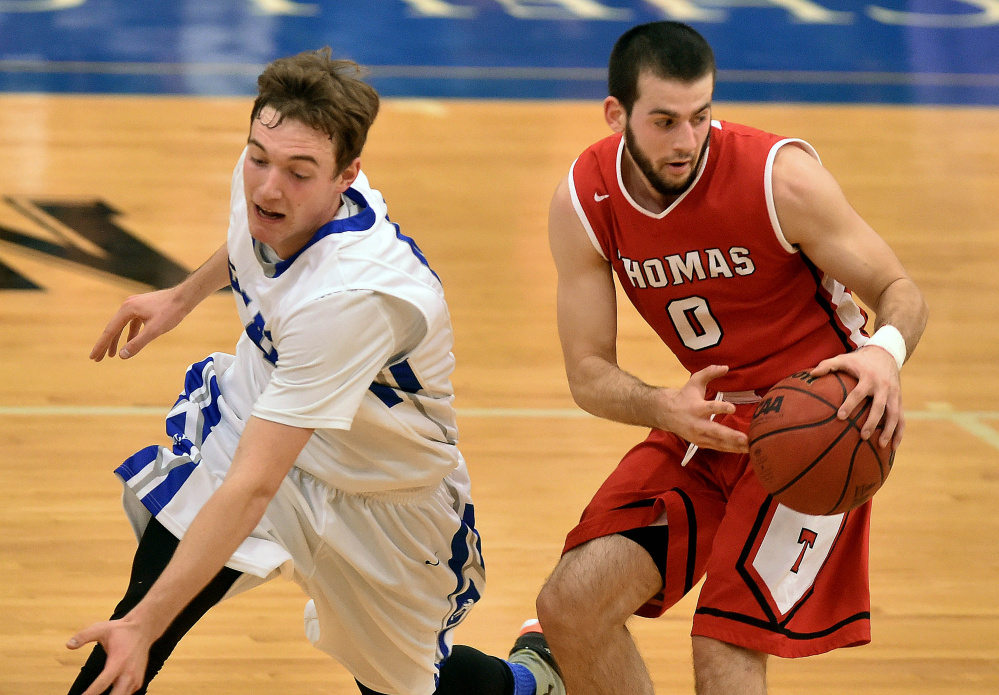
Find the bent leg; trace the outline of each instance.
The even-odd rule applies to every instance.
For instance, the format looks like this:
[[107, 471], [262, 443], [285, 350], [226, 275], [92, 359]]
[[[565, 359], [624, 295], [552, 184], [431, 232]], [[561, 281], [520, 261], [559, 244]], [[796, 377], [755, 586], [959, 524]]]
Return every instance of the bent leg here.
[[767, 654], [730, 644], [711, 638], [694, 635], [692, 639], [695, 682], [695, 692], [699, 695], [728, 695], [732, 693], [743, 695], [766, 695], [766, 672]]
[[[139, 603], [170, 561], [179, 541], [154, 518], [149, 523], [141, 539], [134, 558], [129, 585], [124, 596], [113, 612], [111, 619], [120, 619]], [[143, 695], [152, 679], [156, 675], [180, 640], [207, 611], [221, 600], [232, 585], [242, 574], [225, 566], [220, 572], [177, 617], [160, 639], [152, 645], [143, 686], [137, 693]], [[99, 643], [94, 648], [69, 691], [69, 695], [77, 695], [85, 691], [103, 670], [107, 654]]]
[[631, 695], [652, 695], [653, 688], [647, 669], [625, 624], [632, 615], [661, 589], [663, 580], [659, 569], [649, 554], [637, 543], [620, 535], [611, 535], [594, 539], [567, 552], [563, 557], [541, 591], [537, 602], [538, 616], [553, 653], [561, 668], [567, 691], [572, 695], [602, 695], [616, 693]]

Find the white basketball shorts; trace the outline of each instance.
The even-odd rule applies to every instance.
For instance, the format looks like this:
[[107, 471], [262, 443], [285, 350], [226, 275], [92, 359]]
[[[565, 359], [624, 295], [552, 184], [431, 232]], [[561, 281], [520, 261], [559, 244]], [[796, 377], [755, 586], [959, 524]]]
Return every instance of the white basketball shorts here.
[[[305, 611], [305, 631], [312, 644], [341, 662], [357, 680], [373, 690], [394, 695], [428, 695], [436, 689], [440, 667], [451, 651], [453, 630], [484, 591], [484, 569], [464, 462], [437, 486], [369, 494], [347, 494], [294, 467], [279, 489], [258, 526], [226, 564], [244, 573], [228, 594], [232, 596], [281, 574], [296, 581], [310, 598]], [[171, 532], [181, 538], [198, 511], [223, 480], [237, 436], [220, 415], [227, 407], [217, 386], [216, 369], [221, 373], [231, 356], [217, 354], [189, 368], [184, 391], [167, 417], [167, 432], [173, 440], [172, 448], [149, 446], [131, 457], [115, 470], [124, 485], [123, 504], [135, 532], [139, 537], [153, 514]]]

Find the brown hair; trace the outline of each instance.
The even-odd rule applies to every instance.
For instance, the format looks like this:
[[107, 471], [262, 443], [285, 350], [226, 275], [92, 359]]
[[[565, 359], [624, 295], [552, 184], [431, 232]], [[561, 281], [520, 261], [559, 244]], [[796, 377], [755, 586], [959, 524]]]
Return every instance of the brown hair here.
[[696, 30], [682, 23], [670, 21], [660, 21], [635, 26], [620, 36], [611, 53], [608, 71], [608, 90], [610, 95], [618, 99], [629, 116], [638, 97], [638, 81], [641, 74], [647, 71], [662, 79], [677, 80], [689, 84], [707, 75], [717, 76], [713, 51], [708, 43]]
[[376, 117], [379, 107], [379, 96], [373, 88], [361, 80], [362, 70], [353, 60], [332, 60], [330, 47], [318, 50], [306, 52], [272, 61], [258, 78], [258, 93], [251, 115], [251, 126], [264, 107], [269, 106], [279, 112], [279, 118], [267, 126], [274, 127], [288, 117], [327, 134], [333, 142], [338, 172], [360, 155], [369, 129]]

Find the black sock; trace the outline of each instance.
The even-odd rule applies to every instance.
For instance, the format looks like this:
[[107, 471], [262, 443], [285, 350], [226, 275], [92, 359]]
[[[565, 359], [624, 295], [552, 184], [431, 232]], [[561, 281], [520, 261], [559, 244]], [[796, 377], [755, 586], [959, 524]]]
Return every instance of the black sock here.
[[462, 645], [455, 645], [450, 656], [441, 667], [439, 685], [434, 695], [514, 695], [514, 678], [509, 666], [504, 660], [483, 653], [470, 647]]
[[[512, 673], [507, 663], [501, 659], [487, 655], [467, 646], [456, 645], [449, 657], [441, 667], [439, 685], [434, 695], [514, 695], [514, 682]], [[357, 682], [358, 687], [362, 695], [384, 695]]]
[[[134, 558], [129, 585], [124, 596], [113, 612], [111, 619], [121, 618], [139, 603], [170, 561], [179, 541], [153, 517], [144, 532]], [[136, 695], [144, 695], [149, 684], [180, 640], [209, 609], [218, 603], [242, 573], [225, 567], [220, 572], [178, 616], [163, 635], [152, 645], [143, 685]], [[69, 695], [79, 695], [99, 676], [105, 664], [106, 654], [102, 646], [98, 644], [94, 648], [78, 677], [69, 690]]]

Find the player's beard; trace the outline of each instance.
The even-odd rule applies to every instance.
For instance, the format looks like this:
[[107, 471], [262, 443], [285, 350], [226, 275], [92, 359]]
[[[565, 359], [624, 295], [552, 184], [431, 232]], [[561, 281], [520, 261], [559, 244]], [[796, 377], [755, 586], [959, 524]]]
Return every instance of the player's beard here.
[[638, 145], [629, 123], [627, 122], [624, 135], [626, 146], [631, 157], [651, 186], [660, 194], [664, 196], [677, 196], [685, 192], [690, 186], [699, 171], [710, 140], [710, 130], [696, 158], [692, 163], [691, 171], [682, 183], [669, 183], [662, 178], [650, 159]]

